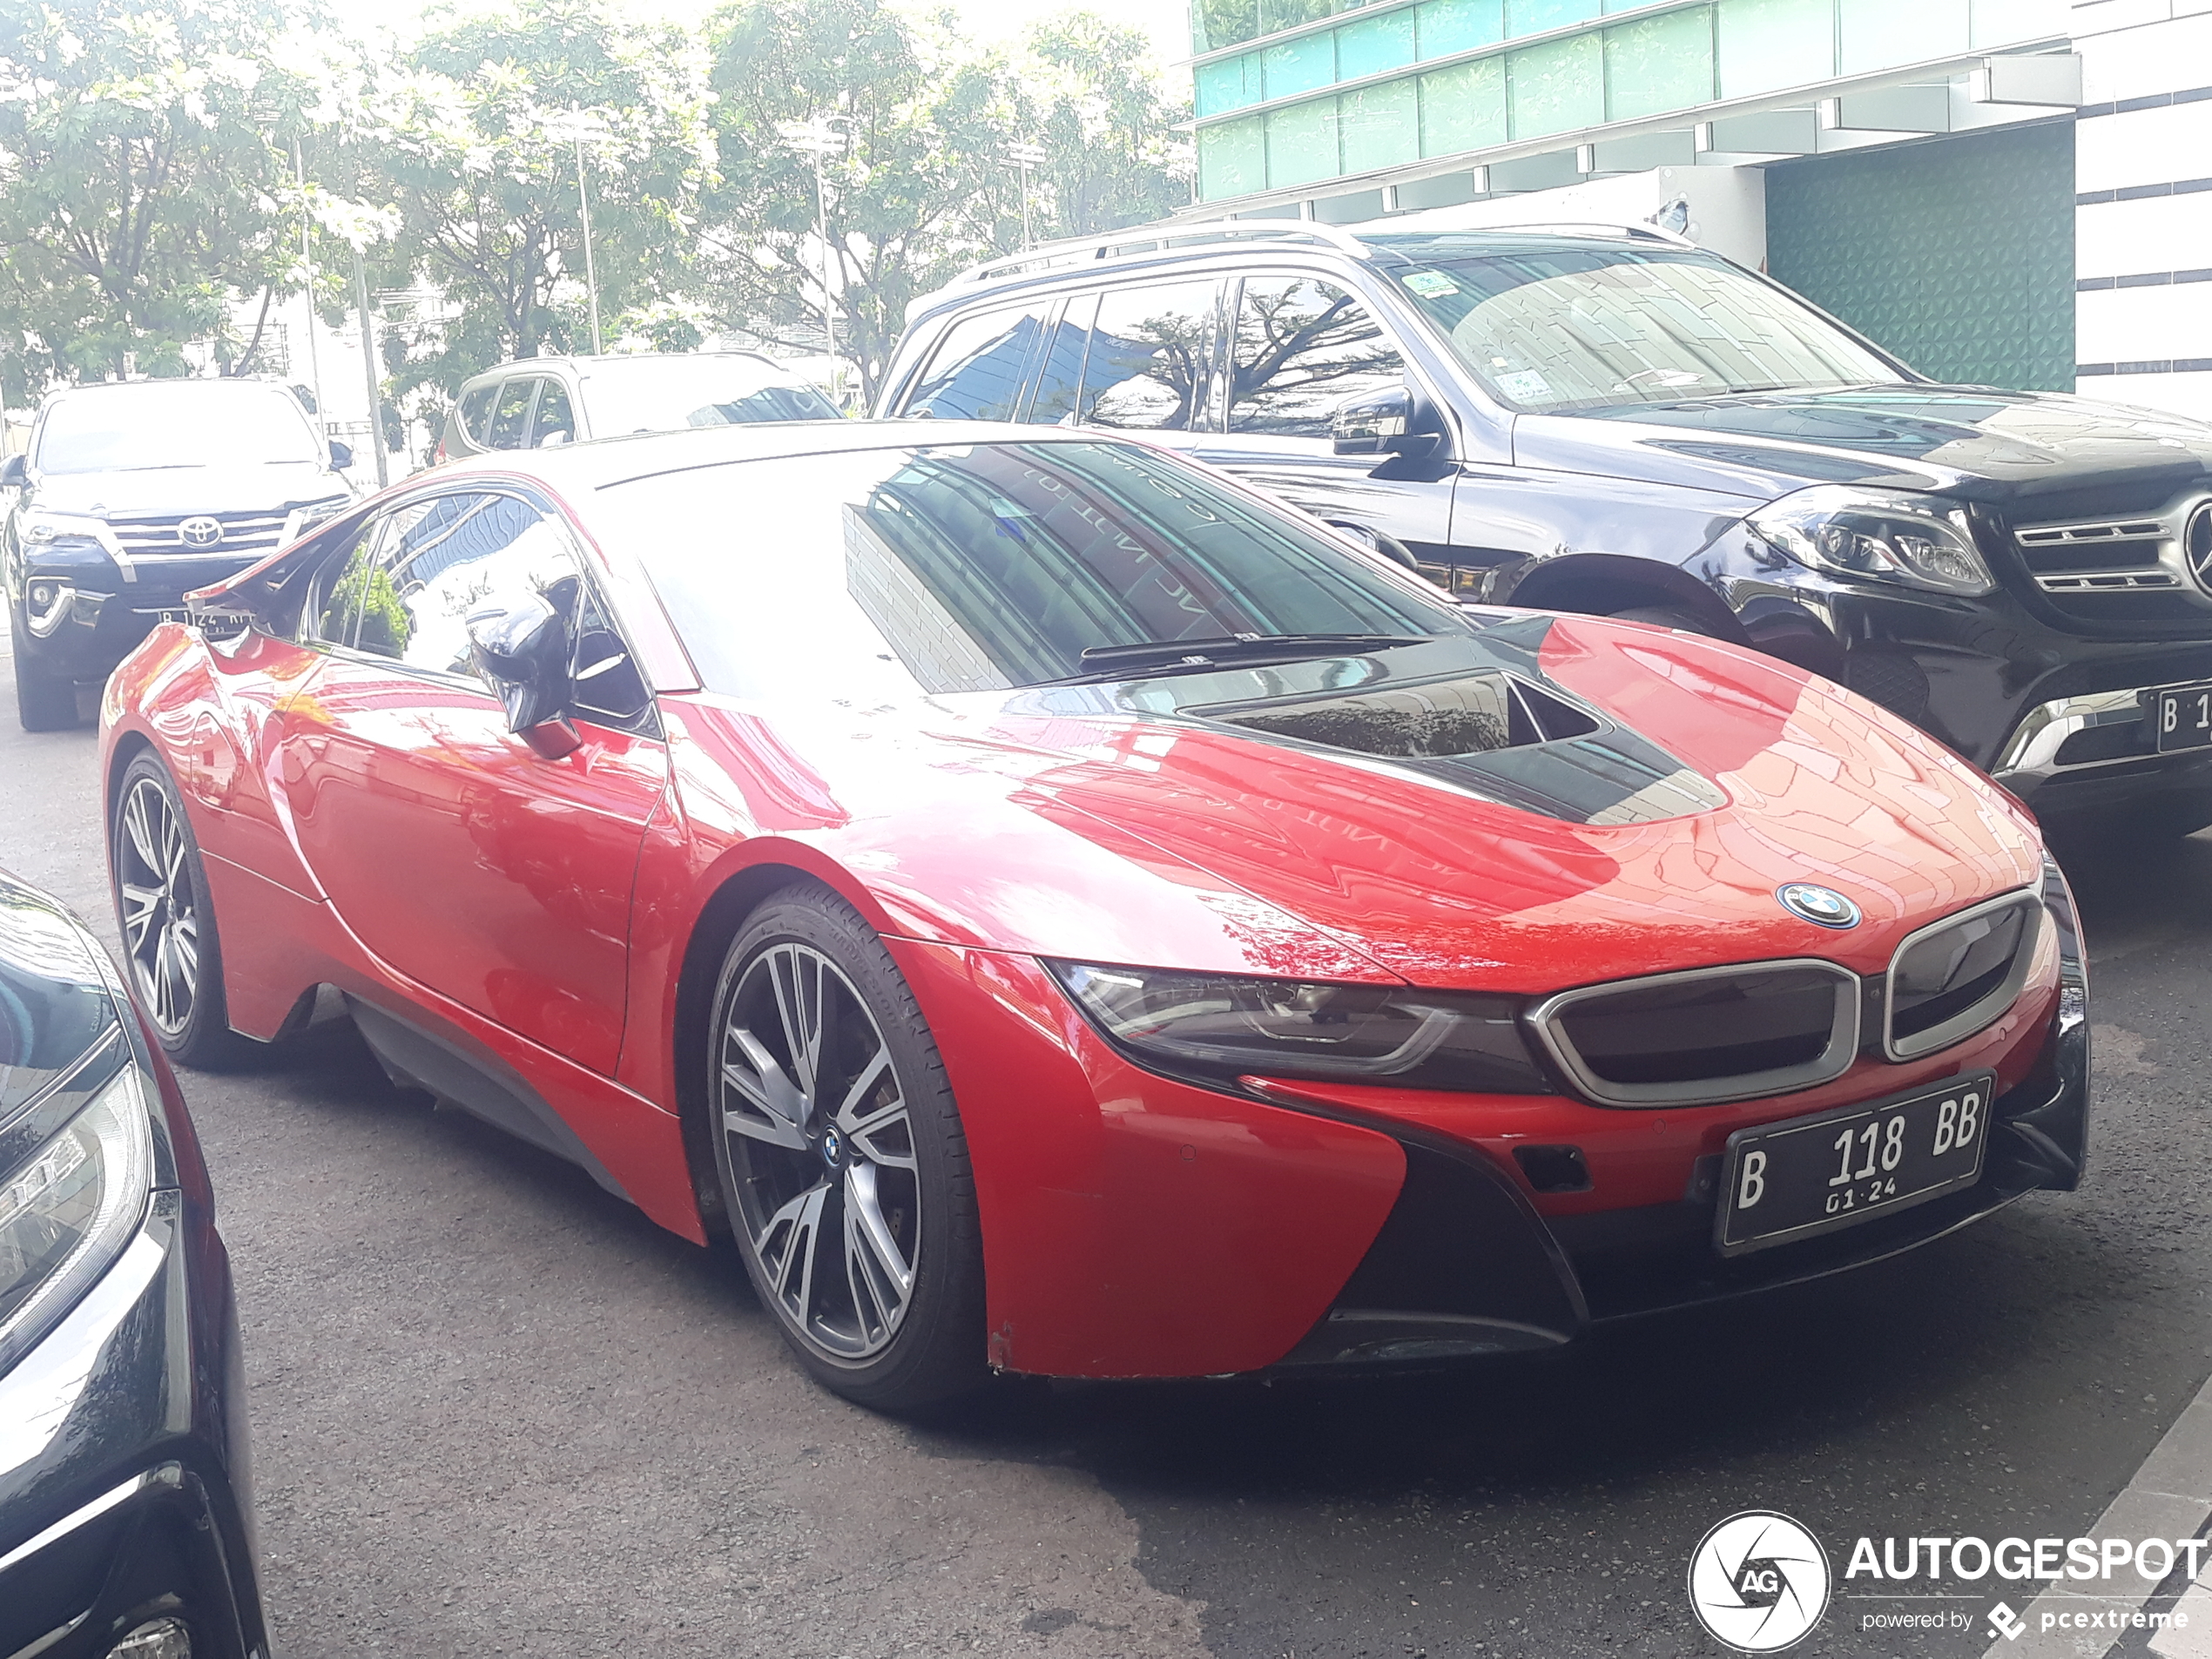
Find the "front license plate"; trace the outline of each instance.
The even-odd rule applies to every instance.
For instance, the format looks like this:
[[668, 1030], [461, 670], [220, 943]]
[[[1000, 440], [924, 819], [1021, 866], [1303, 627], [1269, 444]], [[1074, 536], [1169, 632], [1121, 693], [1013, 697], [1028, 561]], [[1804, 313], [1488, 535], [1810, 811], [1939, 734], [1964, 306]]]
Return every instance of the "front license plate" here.
[[1719, 1253], [1730, 1257], [1844, 1228], [1917, 1204], [1975, 1181], [1979, 1173], [1988, 1132], [1993, 1075], [1984, 1072], [1963, 1076], [1896, 1099], [1737, 1132], [1728, 1141], [1723, 1196], [1715, 1226]]
[[2153, 694], [2152, 714], [2158, 752], [2212, 746], [2212, 683], [2159, 690]]

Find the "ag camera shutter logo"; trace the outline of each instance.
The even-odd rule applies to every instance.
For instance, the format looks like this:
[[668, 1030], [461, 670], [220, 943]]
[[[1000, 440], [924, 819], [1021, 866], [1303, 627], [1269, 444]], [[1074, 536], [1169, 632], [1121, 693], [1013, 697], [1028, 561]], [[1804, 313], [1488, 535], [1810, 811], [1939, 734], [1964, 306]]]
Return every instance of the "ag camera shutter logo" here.
[[1688, 1585], [1692, 1608], [1703, 1627], [1721, 1643], [1743, 1653], [1764, 1654], [1781, 1651], [1798, 1642], [1819, 1623], [1830, 1601], [1832, 1572], [1824, 1548], [1806, 1527], [1779, 1513], [1753, 1510], [1730, 1516], [1708, 1532], [1690, 1558]]

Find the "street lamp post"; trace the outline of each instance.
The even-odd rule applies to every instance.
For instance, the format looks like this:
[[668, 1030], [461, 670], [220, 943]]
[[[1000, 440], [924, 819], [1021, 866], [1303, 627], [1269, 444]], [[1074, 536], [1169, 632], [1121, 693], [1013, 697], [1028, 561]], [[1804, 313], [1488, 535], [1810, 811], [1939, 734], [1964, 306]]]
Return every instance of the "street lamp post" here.
[[832, 251], [827, 232], [824, 161], [826, 157], [843, 154], [850, 140], [834, 130], [833, 123], [842, 118], [826, 114], [805, 122], [780, 123], [777, 131], [787, 147], [812, 157], [817, 206], [816, 232], [821, 252], [822, 310], [833, 397], [842, 408], [842, 375], [836, 340]]
[[585, 144], [604, 139], [609, 134], [603, 117], [595, 110], [573, 110], [547, 124], [545, 135], [557, 142], [565, 140], [574, 145], [581, 234], [590, 307], [592, 352], [597, 355], [604, 351], [599, 292], [597, 287], [585, 162]]
[[1047, 160], [1047, 152], [1042, 146], [1026, 142], [1011, 142], [1004, 146], [1003, 154], [1020, 172], [1023, 231], [1022, 249], [1025, 253], [1032, 246], [1034, 241], [1031, 222], [1030, 175], [1033, 170]]

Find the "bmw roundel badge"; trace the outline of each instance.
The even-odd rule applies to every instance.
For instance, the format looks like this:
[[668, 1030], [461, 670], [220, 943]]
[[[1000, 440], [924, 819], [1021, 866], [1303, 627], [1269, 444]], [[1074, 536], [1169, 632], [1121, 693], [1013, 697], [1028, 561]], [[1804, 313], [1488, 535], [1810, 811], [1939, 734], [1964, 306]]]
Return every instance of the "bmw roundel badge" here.
[[1859, 907], [1845, 896], [1828, 887], [1805, 883], [1791, 883], [1777, 889], [1776, 896], [1779, 903], [1793, 914], [1814, 925], [1836, 929], [1854, 927], [1863, 918]]

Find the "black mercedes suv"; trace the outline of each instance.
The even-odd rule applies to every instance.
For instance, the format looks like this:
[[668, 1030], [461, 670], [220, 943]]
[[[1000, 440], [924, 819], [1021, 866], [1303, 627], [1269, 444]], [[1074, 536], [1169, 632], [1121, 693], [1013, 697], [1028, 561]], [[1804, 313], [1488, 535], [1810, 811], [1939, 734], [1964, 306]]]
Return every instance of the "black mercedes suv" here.
[[43, 401], [25, 452], [0, 462], [0, 484], [15, 496], [0, 534], [0, 584], [7, 600], [19, 719], [29, 731], [62, 730], [77, 721], [76, 681], [100, 681], [165, 615], [181, 611], [184, 594], [232, 576], [354, 499], [340, 471], [352, 463], [347, 445], [325, 440], [293, 391], [272, 382], [241, 380], [184, 380], [96, 385], [57, 390]]
[[2094, 822], [2175, 834], [2212, 823], [2212, 428], [2176, 416], [2056, 395], [1933, 384], [1772, 281], [1660, 231], [1633, 228], [1424, 231], [1256, 222], [1130, 232], [982, 264], [914, 306], [878, 413], [1091, 425], [1140, 433], [1244, 476], [1475, 601], [1624, 616], [1751, 644], [1829, 676], [1916, 722], [1998, 778], [2054, 826]]

